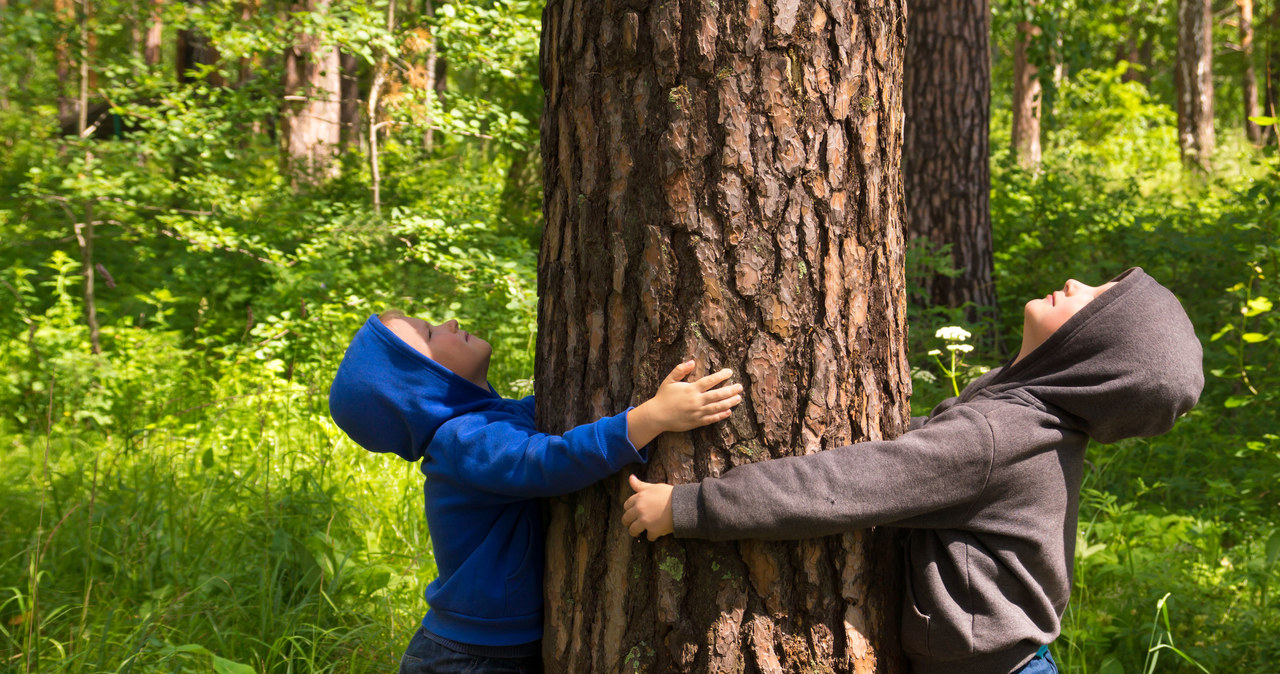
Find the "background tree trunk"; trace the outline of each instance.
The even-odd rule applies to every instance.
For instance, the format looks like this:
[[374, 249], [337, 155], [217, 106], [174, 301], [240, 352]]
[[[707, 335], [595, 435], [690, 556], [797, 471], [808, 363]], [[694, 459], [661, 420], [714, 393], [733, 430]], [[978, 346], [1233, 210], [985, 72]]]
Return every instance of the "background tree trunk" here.
[[[100, 330], [96, 314], [95, 271], [94, 259], [95, 215], [92, 201], [86, 200], [83, 207], [84, 222], [73, 225], [75, 234], [81, 250], [81, 262], [84, 275], [83, 308], [86, 324], [89, 330], [91, 354], [101, 354]], [[79, 84], [77, 138], [86, 137], [88, 100], [92, 74], [91, 62], [93, 41], [89, 25], [93, 14], [92, 0], [80, 0], [79, 24], [80, 34]], [[91, 173], [94, 158], [91, 150], [85, 150], [84, 171], [86, 175]]]
[[1017, 35], [1014, 52], [1014, 73], [1012, 135], [1012, 149], [1015, 159], [1020, 166], [1030, 169], [1039, 166], [1041, 159], [1040, 124], [1042, 99], [1042, 86], [1038, 78], [1039, 68], [1029, 60], [1029, 53], [1033, 41], [1040, 33], [1040, 29], [1028, 21], [1020, 21], [1017, 25]]
[[[652, 447], [645, 479], [687, 483], [744, 463], [899, 435], [905, 428], [910, 381], [905, 351], [904, 248], [901, 219], [902, 60], [905, 31], [903, 2], [787, 1], [620, 3], [550, 0], [543, 14], [541, 66], [546, 102], [542, 130], [546, 224], [539, 260], [539, 330], [536, 386], [540, 427], [556, 432], [643, 401], [677, 362], [694, 355], [698, 374], [730, 366], [744, 385], [746, 401], [729, 421], [687, 434], [665, 434]], [[626, 480], [617, 476], [549, 504], [544, 654], [549, 672], [903, 671], [897, 632], [896, 548], [882, 530], [795, 542], [634, 542], [619, 523]]]
[[58, 116], [61, 128], [65, 129], [77, 127], [79, 118], [78, 103], [79, 97], [71, 95], [69, 85], [75, 80], [72, 76], [72, 70], [75, 65], [75, 59], [72, 53], [71, 30], [74, 25], [77, 35], [79, 30], [74, 0], [54, 0], [55, 17], [62, 28], [55, 46], [55, 73], [60, 84], [58, 100]]
[[[281, 123], [281, 133], [285, 159], [290, 171], [304, 182], [316, 183], [335, 176], [338, 166], [334, 159], [341, 138], [341, 87], [339, 54], [336, 46], [322, 46], [321, 35], [302, 33], [294, 46], [285, 50], [284, 81], [285, 102]], [[306, 0], [293, 6], [295, 12], [327, 12], [331, 0]]]
[[[1280, 30], [1280, 8], [1273, 7], [1267, 20], [1266, 55], [1264, 71], [1264, 89], [1263, 87], [1265, 115], [1275, 117], [1280, 111], [1276, 84], [1277, 70], [1280, 66], [1280, 46], [1277, 42], [1277, 34]], [[1276, 127], [1273, 125], [1268, 128], [1266, 135], [1270, 142], [1280, 142], [1280, 133], [1276, 132]]]
[[1209, 172], [1214, 147], [1211, 18], [1210, 0], [1178, 0], [1178, 26], [1177, 59], [1175, 78], [1180, 150], [1185, 166]]
[[160, 62], [163, 36], [163, 21], [161, 13], [164, 0], [152, 0], [148, 3], [144, 1], [144, 5], [149, 3], [150, 9], [147, 13], [146, 29], [143, 47], [143, 58], [146, 64], [150, 66], [156, 65]]
[[358, 59], [353, 55], [342, 51], [340, 55], [341, 91], [341, 150], [346, 151], [353, 147], [359, 148], [360, 142], [361, 96], [360, 98]]
[[1117, 45], [1116, 52], [1116, 62], [1124, 61], [1131, 65], [1121, 75], [1121, 82], [1131, 82], [1140, 80], [1138, 69], [1134, 67], [1140, 63], [1140, 58], [1138, 37], [1138, 26], [1131, 18], [1126, 21], [1127, 34], [1123, 43]]
[[[923, 280], [934, 304], [955, 307], [971, 302], [980, 307], [997, 307], [992, 274], [992, 238], [990, 212], [989, 130], [990, 100], [990, 12], [987, 0], [912, 0], [909, 9], [904, 84], [905, 135], [903, 151], [903, 175], [908, 235], [928, 238], [935, 246], [952, 243], [952, 265], [964, 272], [954, 279], [939, 275]], [[969, 311], [971, 320], [978, 319], [977, 311]]]
[[[186, 84], [193, 80], [192, 73], [200, 66], [213, 66], [219, 63], [221, 56], [208, 37], [193, 29], [184, 28], [177, 31], [175, 58], [175, 66], [178, 82]], [[221, 86], [226, 83], [220, 72], [215, 70], [207, 76], [206, 81], [213, 86]], [[192, 4], [204, 4], [207, 0], [187, 0]]]
[[1261, 144], [1263, 137], [1261, 127], [1248, 118], [1259, 116], [1258, 96], [1254, 57], [1253, 0], [1235, 0], [1240, 12], [1239, 30], [1243, 62], [1242, 83], [1244, 121], [1246, 134], [1249, 141], [1256, 145]]

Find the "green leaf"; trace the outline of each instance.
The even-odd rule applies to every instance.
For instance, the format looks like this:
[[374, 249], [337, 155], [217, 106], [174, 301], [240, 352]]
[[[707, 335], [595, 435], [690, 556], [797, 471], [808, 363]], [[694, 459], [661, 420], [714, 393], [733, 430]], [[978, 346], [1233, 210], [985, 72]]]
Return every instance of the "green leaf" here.
[[1276, 124], [1277, 120], [1277, 117], [1271, 116], [1250, 116], [1248, 120], [1260, 126], [1268, 126]]
[[1084, 547], [1078, 551], [1080, 558], [1085, 559], [1100, 551], [1104, 550], [1106, 547], [1104, 543], [1098, 543], [1093, 545], [1089, 545]]
[[1259, 343], [1267, 340], [1268, 336], [1260, 333], [1252, 332], [1250, 333], [1244, 333], [1242, 336], [1243, 341], [1247, 343]]
[[250, 666], [246, 665], [214, 655], [212, 656], [213, 662], [213, 667], [216, 674], [256, 674], [254, 669]]
[[1266, 544], [1266, 558], [1268, 566], [1274, 565], [1280, 558], [1280, 530], [1277, 530], [1271, 535]]
[[214, 466], [214, 453], [212, 448], [209, 448], [203, 453], [201, 461], [204, 468], [209, 469]]
[[1216, 341], [1227, 333], [1234, 329], [1233, 325], [1227, 324], [1218, 331], [1211, 336], [1210, 341]]
[[1247, 318], [1271, 311], [1273, 307], [1273, 303], [1266, 296], [1259, 296], [1248, 301], [1244, 314]]
[[1099, 669], [1099, 674], [1124, 674], [1125, 671], [1123, 666], [1118, 659], [1113, 656], [1107, 656], [1102, 662]]
[[1252, 402], [1253, 398], [1252, 396], [1232, 395], [1225, 401], [1224, 406], [1228, 408], [1235, 408], [1240, 407]]

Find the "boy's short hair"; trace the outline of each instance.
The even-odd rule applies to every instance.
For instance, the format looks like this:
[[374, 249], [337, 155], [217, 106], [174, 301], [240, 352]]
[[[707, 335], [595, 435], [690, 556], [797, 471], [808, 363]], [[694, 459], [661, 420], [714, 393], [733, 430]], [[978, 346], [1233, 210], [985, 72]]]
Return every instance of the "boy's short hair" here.
[[378, 318], [384, 325], [388, 324], [391, 320], [398, 319], [402, 319], [407, 317], [405, 313], [398, 309], [389, 309], [378, 314]]

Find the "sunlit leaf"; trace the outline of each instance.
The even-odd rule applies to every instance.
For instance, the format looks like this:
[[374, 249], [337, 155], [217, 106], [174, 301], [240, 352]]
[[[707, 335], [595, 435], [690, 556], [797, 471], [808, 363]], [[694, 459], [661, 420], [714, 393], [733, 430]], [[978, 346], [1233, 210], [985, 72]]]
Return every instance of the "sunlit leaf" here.
[[1232, 395], [1225, 401], [1224, 406], [1228, 408], [1237, 408], [1248, 404], [1254, 400], [1252, 396]]
[[1272, 302], [1266, 296], [1261, 296], [1250, 299], [1247, 303], [1246, 306], [1245, 316], [1250, 317], [1259, 315], [1271, 311], [1273, 307]]

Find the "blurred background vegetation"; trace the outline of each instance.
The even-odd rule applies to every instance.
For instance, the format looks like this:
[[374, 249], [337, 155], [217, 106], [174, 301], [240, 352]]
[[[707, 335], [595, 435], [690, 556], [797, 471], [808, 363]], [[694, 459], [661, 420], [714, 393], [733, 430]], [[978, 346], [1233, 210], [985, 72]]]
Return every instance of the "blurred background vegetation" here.
[[[421, 589], [434, 574], [417, 467], [359, 451], [327, 420], [326, 389], [351, 334], [369, 314], [392, 307], [442, 320], [456, 317], [495, 345], [491, 380], [504, 396], [531, 393], [536, 319], [536, 253], [541, 225], [538, 46], [541, 4], [522, 0], [458, 0], [391, 7], [385, 2], [262, 3], [141, 0], [0, 1], [0, 538], [0, 669], [15, 671], [389, 671], [422, 615]], [[951, 389], [926, 351], [941, 346], [936, 329], [960, 324], [975, 334], [959, 383], [1017, 350], [1022, 304], [1073, 277], [1095, 283], [1140, 264], [1181, 296], [1205, 345], [1207, 386], [1199, 406], [1166, 437], [1090, 448], [1073, 597], [1054, 655], [1069, 672], [1257, 671], [1280, 659], [1279, 566], [1280, 384], [1279, 240], [1276, 209], [1280, 187], [1271, 125], [1256, 143], [1246, 138], [1233, 3], [1214, 2], [1216, 149], [1211, 173], [1183, 170], [1174, 111], [1175, 2], [994, 1], [992, 8], [991, 217], [999, 320], [969, 324], [964, 309], [929, 305], [927, 291], [912, 287], [911, 340], [917, 413], [929, 409]], [[1043, 68], [1043, 158], [1030, 168], [1011, 156], [1011, 106], [1015, 26], [1031, 15], [1063, 68]], [[333, 53], [343, 108], [327, 145], [305, 141], [317, 72], [300, 74], [290, 53]], [[910, 278], [955, 272], [945, 252], [918, 243], [909, 258]], [[1268, 3], [1254, 18], [1272, 52], [1277, 9]], [[1130, 65], [1117, 48], [1135, 35], [1144, 61]], [[290, 90], [291, 73], [312, 83]]]

